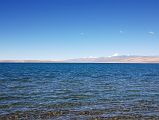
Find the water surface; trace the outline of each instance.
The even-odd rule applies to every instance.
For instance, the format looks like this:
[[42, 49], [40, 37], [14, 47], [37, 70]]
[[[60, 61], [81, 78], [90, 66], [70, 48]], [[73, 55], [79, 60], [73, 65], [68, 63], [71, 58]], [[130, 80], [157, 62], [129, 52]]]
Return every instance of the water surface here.
[[156, 120], [159, 119], [159, 64], [64, 64], [62, 63], [58, 64], [48, 63], [44, 64], [44, 63], [39, 64], [31, 63], [18, 64], [14, 63], [1, 63], [0, 66], [0, 119], [46, 119], [55, 119], [59, 120], [80, 119], [126, 119], [152, 119]]

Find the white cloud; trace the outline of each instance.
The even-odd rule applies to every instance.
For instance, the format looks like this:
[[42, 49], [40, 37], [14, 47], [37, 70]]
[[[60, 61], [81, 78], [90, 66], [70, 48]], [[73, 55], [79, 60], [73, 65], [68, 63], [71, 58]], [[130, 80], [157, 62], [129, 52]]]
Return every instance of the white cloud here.
[[96, 58], [98, 57], [90, 56], [87, 58]]
[[156, 33], [152, 31], [151, 31], [147, 33], [151, 34], [149, 35], [154, 35]]
[[130, 54], [123, 54], [115, 53], [109, 56], [106, 56], [110, 58], [112, 57], [116, 57], [125, 56], [133, 56]]
[[119, 54], [117, 53], [115, 53], [111, 56], [116, 57], [114, 56], [119, 56]]
[[116, 57], [120, 55], [118, 53], [114, 53], [113, 55], [107, 57]]

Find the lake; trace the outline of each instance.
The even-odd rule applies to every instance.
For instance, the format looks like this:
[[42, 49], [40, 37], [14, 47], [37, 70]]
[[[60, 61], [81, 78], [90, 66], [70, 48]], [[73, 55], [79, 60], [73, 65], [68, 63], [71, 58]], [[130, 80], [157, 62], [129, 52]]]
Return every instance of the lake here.
[[0, 63], [0, 119], [4, 120], [13, 119], [22, 119], [27, 120], [38, 119], [53, 120], [51, 119], [59, 120], [82, 119], [82, 120], [93, 119], [108, 119], [112, 120], [119, 119], [123, 120], [130, 119], [128, 120], [145, 119], [150, 119], [159, 120], [159, 64], [119, 64], [89, 63]]

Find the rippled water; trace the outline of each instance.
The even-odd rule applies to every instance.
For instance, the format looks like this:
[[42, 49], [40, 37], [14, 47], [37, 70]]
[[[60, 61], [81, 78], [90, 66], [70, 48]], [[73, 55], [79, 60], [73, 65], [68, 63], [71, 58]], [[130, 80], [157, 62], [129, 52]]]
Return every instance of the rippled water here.
[[46, 64], [43, 63], [39, 64], [23, 63], [25, 64], [13, 64], [1, 63], [0, 66], [0, 119], [27, 119], [56, 119], [60, 120], [73, 119], [120, 119], [155, 119], [155, 120], [159, 119], [159, 64], [61, 64], [54, 64], [50, 63]]

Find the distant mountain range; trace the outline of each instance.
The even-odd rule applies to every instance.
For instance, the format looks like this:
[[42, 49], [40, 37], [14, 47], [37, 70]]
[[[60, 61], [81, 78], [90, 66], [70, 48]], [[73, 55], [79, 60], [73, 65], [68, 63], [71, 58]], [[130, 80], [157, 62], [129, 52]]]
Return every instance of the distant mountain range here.
[[65, 61], [68, 62], [74, 62], [72, 63], [77, 62], [83, 62], [81, 63], [85, 62], [88, 63], [86, 62], [90, 63], [88, 62], [93, 63], [159, 63], [159, 56], [116, 56], [112, 57], [107, 57], [91, 58], [87, 58], [71, 59]]
[[59, 60], [60, 61], [54, 60], [0, 60], [0, 62], [6, 63], [4, 62], [11, 63], [159, 63], [159, 56], [113, 56], [111, 57], [102, 57], [94, 58], [96, 57], [92, 58], [94, 57], [88, 58], [79, 58], [75, 59]]

